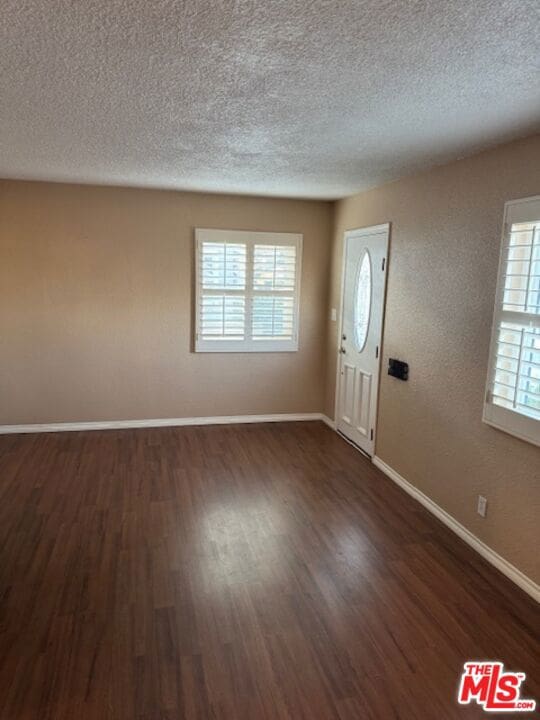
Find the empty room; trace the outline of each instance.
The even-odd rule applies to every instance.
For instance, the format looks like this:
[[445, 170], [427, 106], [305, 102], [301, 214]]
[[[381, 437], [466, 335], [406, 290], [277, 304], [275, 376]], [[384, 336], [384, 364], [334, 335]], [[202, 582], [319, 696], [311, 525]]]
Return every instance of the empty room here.
[[223, 0], [4, 0], [0, 7], [0, 720], [453, 720], [488, 717], [537, 717], [540, 710], [540, 7], [537, 0]]

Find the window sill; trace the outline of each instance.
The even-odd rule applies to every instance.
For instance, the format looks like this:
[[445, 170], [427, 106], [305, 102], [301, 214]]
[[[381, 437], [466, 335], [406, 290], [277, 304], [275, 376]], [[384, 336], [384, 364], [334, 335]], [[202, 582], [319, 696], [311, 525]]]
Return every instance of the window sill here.
[[[498, 430], [517, 438], [521, 440], [540, 447], [540, 421], [515, 413], [507, 411], [503, 408], [496, 408], [492, 405], [486, 405], [482, 419], [484, 423]], [[505, 422], [508, 415], [512, 416]]]
[[238, 354], [253, 353], [263, 353], [298, 352], [298, 341], [287, 340], [282, 342], [276, 343], [276, 341], [250, 341], [246, 342], [224, 341], [214, 341], [204, 340], [195, 342], [195, 353], [234, 353]]

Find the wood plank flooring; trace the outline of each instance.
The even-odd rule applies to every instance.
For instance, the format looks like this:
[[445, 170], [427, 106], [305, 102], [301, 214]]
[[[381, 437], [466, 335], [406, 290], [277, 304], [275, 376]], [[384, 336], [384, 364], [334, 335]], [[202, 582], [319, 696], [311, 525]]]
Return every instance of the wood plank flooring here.
[[9, 436], [0, 437], [0, 719], [5, 720], [233, 720], [356, 720], [485, 718], [479, 707], [458, 707], [455, 696], [463, 662], [469, 659], [499, 659], [528, 675], [523, 696], [540, 698], [540, 614], [536, 605], [322, 423], [277, 424]]

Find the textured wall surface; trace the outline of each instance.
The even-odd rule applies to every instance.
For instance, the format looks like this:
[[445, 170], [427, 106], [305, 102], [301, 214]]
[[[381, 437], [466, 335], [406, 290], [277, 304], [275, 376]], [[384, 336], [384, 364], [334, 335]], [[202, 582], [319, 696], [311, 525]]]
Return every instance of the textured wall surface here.
[[[29, 423], [320, 411], [324, 403], [324, 348], [332, 206], [328, 203], [188, 194], [174, 192], [0, 181], [0, 424]], [[195, 226], [304, 233], [299, 353], [191, 354], [192, 314], [193, 231]]]
[[532, 131], [539, 119], [537, 0], [341, 0], [228, 0], [224, 3], [187, 0], [2, 0], [0, 7], [0, 177], [89, 182], [284, 196], [337, 198], [414, 171]]
[[[345, 230], [390, 221], [392, 225], [376, 454], [494, 549], [537, 582], [540, 578], [540, 449], [481, 423], [504, 202], [540, 193], [540, 135], [343, 200], [337, 204], [330, 306], [338, 307], [343, 234]], [[337, 346], [336, 323], [330, 324], [326, 413], [333, 417]], [[397, 357], [410, 363], [410, 381], [403, 383], [385, 374], [388, 357]], [[484, 519], [475, 513], [478, 493], [488, 497], [488, 518]]]

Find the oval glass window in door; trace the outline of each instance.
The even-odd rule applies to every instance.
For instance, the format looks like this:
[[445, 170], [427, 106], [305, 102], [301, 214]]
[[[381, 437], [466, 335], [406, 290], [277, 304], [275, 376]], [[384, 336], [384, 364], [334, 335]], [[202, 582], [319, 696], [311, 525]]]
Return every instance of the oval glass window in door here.
[[362, 351], [366, 343], [369, 327], [371, 304], [372, 278], [371, 269], [371, 262], [368, 250], [366, 249], [360, 262], [356, 282], [354, 305], [354, 339], [356, 348], [358, 352]]

